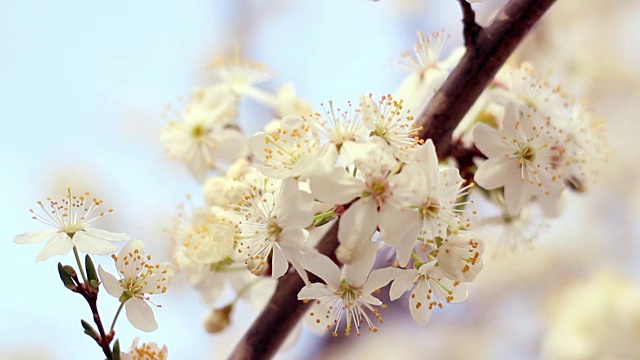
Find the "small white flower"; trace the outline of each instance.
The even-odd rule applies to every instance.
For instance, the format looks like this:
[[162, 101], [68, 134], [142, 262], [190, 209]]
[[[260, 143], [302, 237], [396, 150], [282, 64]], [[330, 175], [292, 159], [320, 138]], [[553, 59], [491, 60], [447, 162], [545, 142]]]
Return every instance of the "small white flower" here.
[[299, 117], [289, 116], [282, 119], [276, 132], [271, 134], [260, 132], [254, 135], [250, 140], [250, 147], [255, 154], [265, 165], [259, 167], [265, 175], [277, 178], [296, 177], [309, 174], [317, 167], [331, 168], [336, 158], [322, 156], [319, 139], [309, 124]]
[[409, 162], [412, 150], [422, 141], [417, 136], [421, 128], [415, 124], [413, 116], [408, 115], [408, 111], [403, 111], [403, 106], [402, 101], [395, 101], [390, 94], [382, 97], [380, 101], [376, 103], [371, 96], [362, 96], [360, 99], [360, 109], [365, 127], [370, 131], [370, 135], [382, 138], [393, 150], [394, 155], [402, 161]]
[[183, 120], [176, 122], [170, 122], [168, 127], [162, 130], [160, 134], [160, 140], [163, 144], [169, 157], [185, 163], [192, 173], [198, 180], [203, 181], [209, 171], [216, 169], [218, 162], [229, 163], [241, 157], [248, 155], [248, 145], [242, 133], [230, 123], [235, 115], [235, 103], [229, 100], [222, 100], [216, 107], [212, 108], [197, 101], [192, 101], [187, 104]]
[[382, 139], [377, 139], [367, 143], [343, 143], [343, 152], [353, 159], [357, 173], [355, 177], [351, 175], [342, 168], [334, 168], [333, 172], [323, 176], [311, 178], [310, 185], [313, 195], [322, 202], [330, 204], [346, 204], [353, 201], [349, 207], [340, 217], [340, 226], [338, 232], [338, 238], [341, 244], [340, 261], [347, 263], [358, 260], [351, 255], [357, 255], [358, 251], [362, 244], [369, 242], [373, 233], [380, 224], [379, 220], [383, 212], [399, 221], [404, 220], [396, 216], [400, 210], [400, 204], [392, 198], [393, 186], [390, 180], [399, 168], [399, 164], [394, 156], [390, 147], [386, 145]]
[[140, 330], [148, 332], [156, 330], [158, 326], [151, 308], [147, 303], [150, 295], [165, 293], [174, 278], [174, 266], [168, 262], [153, 265], [149, 263], [151, 256], [144, 253], [144, 243], [136, 240], [128, 243], [123, 247], [117, 256], [112, 255], [115, 261], [117, 271], [120, 278], [119, 280], [99, 266], [98, 272], [105, 288], [108, 293], [124, 302], [127, 317], [133, 326]]
[[175, 229], [172, 230], [176, 242], [182, 244], [184, 254], [196, 262], [202, 264], [212, 264], [223, 260], [232, 254], [234, 247], [235, 224], [232, 218], [233, 214], [226, 212], [219, 208], [214, 207], [212, 208], [198, 208], [193, 211], [190, 217], [186, 217], [185, 214], [180, 213]]
[[161, 348], [154, 342], [147, 343], [143, 343], [139, 346], [139, 339], [140, 338], [136, 337], [133, 342], [129, 351], [125, 353], [126, 352], [121, 352], [120, 355], [121, 360], [164, 360], [168, 359], [168, 349], [166, 345]]
[[506, 107], [501, 131], [480, 123], [474, 129], [473, 134], [476, 145], [489, 159], [481, 163], [474, 177], [477, 184], [488, 190], [504, 187], [504, 195], [508, 213], [514, 216], [519, 213], [528, 200], [535, 196], [543, 210], [548, 216], [557, 212], [560, 196], [564, 187], [562, 181], [556, 172], [553, 160], [557, 156], [554, 150], [557, 141], [551, 133], [555, 130], [548, 126], [547, 120], [538, 113], [526, 107], [510, 103]]
[[415, 243], [419, 236], [425, 241], [434, 240], [436, 236], [445, 239], [450, 231], [454, 231], [466, 225], [460, 215], [463, 211], [457, 208], [465, 203], [461, 200], [466, 193], [469, 187], [462, 187], [463, 181], [456, 168], [439, 169], [438, 160], [433, 142], [429, 139], [426, 143], [417, 148], [415, 162], [404, 166], [401, 172], [390, 180], [394, 189], [393, 198], [402, 205], [399, 211], [395, 209], [382, 213], [380, 221], [381, 239], [386, 242], [395, 246], [398, 260], [401, 266], [406, 266]]
[[298, 189], [298, 184], [293, 178], [288, 178], [283, 181], [278, 191], [259, 194], [248, 194], [236, 209], [242, 217], [237, 224], [237, 237], [238, 250], [244, 257], [251, 271], [257, 274], [263, 274], [267, 269], [267, 263], [271, 258], [271, 270], [273, 278], [278, 278], [285, 274], [289, 267], [289, 261], [306, 282], [306, 273], [299, 262], [304, 250], [304, 246], [309, 235], [305, 228], [313, 222], [312, 204], [313, 200], [310, 194]]
[[37, 202], [41, 210], [41, 214], [33, 209], [28, 210], [33, 214], [32, 218], [50, 226], [55, 229], [31, 232], [22, 234], [15, 237], [14, 242], [20, 244], [28, 244], [37, 243], [48, 240], [37, 256], [36, 261], [42, 261], [54, 255], [66, 255], [74, 246], [83, 253], [101, 255], [111, 253], [117, 249], [113, 242], [131, 239], [128, 234], [116, 233], [94, 228], [89, 225], [97, 219], [112, 211], [112, 208], [105, 211], [97, 210], [103, 201], [96, 198], [89, 198], [91, 193], [87, 192], [80, 196], [72, 195], [71, 189], [68, 189], [68, 195], [59, 202], [47, 197], [48, 207], [41, 201]]
[[458, 303], [466, 300], [468, 295], [466, 284], [459, 281], [453, 281], [444, 276], [440, 268], [435, 266], [435, 262], [430, 262], [421, 265], [418, 270], [414, 269], [403, 270], [402, 274], [397, 275], [390, 288], [390, 299], [393, 301], [399, 298], [403, 293], [412, 288], [414, 288], [409, 298], [409, 309], [412, 316], [416, 322], [423, 325], [428, 323], [433, 309], [437, 307], [442, 308], [443, 306], [442, 302], [453, 303]]
[[468, 231], [460, 230], [449, 235], [447, 238], [438, 248], [437, 262], [444, 276], [451, 280], [469, 282], [473, 281], [483, 268], [483, 261], [482, 256], [484, 249], [484, 242], [475, 234]]
[[305, 259], [305, 267], [311, 272], [319, 276], [326, 284], [318, 283], [307, 284], [298, 294], [298, 299], [305, 301], [315, 300], [316, 306], [309, 315], [314, 316], [317, 324], [324, 324], [327, 329], [334, 328], [333, 335], [337, 337], [343, 314], [346, 319], [345, 335], [349, 336], [354, 329], [358, 335], [363, 321], [368, 329], [374, 332], [378, 331], [367, 312], [371, 312], [376, 318], [382, 320], [378, 310], [375, 306], [381, 306], [382, 302], [371, 294], [391, 281], [399, 270], [395, 268], [387, 268], [370, 271], [374, 261], [377, 248], [376, 244], [372, 244], [367, 253], [359, 263], [351, 265], [345, 265], [342, 270], [326, 256], [317, 256]]
[[401, 60], [399, 64], [401, 68], [409, 73], [399, 88], [395, 93], [395, 98], [403, 101], [403, 107], [407, 108], [414, 114], [420, 114], [437, 89], [440, 87], [448, 75], [451, 69], [458, 61], [464, 53], [464, 47], [453, 52], [452, 55], [445, 59], [441, 59], [442, 51], [449, 37], [448, 35], [438, 32], [434, 33], [427, 37], [422, 32], [417, 32], [418, 43], [414, 47], [415, 58], [408, 52], [403, 52]]
[[339, 108], [334, 108], [333, 101], [328, 101], [328, 109], [322, 105], [325, 114], [315, 113], [304, 117], [314, 128], [328, 140], [330, 146], [335, 146], [338, 151], [345, 142], [364, 142], [367, 135], [367, 130], [362, 121], [362, 111], [352, 111], [350, 102], [344, 111]]
[[212, 88], [222, 92], [234, 94], [236, 97], [243, 96], [250, 97], [257, 101], [271, 105], [274, 101], [274, 96], [254, 86], [274, 77], [275, 73], [262, 64], [244, 59], [242, 59], [237, 52], [233, 57], [220, 58], [213, 62], [211, 66], [213, 70], [214, 75], [218, 81]]

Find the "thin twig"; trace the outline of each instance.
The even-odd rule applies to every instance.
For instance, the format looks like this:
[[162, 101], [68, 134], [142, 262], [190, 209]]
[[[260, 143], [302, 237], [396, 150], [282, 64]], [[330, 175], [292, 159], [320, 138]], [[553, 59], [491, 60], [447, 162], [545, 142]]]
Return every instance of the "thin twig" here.
[[[433, 139], [439, 154], [447, 154], [450, 145], [452, 132], [484, 89], [490, 82], [498, 70], [532, 27], [556, 0], [511, 0], [496, 17], [492, 25], [486, 28], [478, 30], [475, 43], [468, 47], [465, 55], [416, 121], [425, 128], [419, 137]], [[237, 345], [229, 359], [234, 360], [257, 359], [271, 359], [310, 305], [297, 300], [297, 294], [304, 285], [296, 272], [291, 272], [279, 279], [277, 288], [269, 303]], [[338, 245], [337, 236], [338, 223], [334, 223], [317, 247], [321, 253], [332, 257]]]
[[485, 88], [492, 80], [499, 69], [535, 24], [556, 0], [511, 0], [496, 16], [492, 24], [488, 27], [480, 30], [475, 43], [466, 53], [431, 100], [426, 108], [416, 121], [424, 129], [419, 135], [422, 139], [432, 138], [440, 157], [448, 152], [452, 132]]
[[475, 13], [470, 3], [466, 0], [458, 0], [462, 9], [463, 17], [462, 21], [463, 25], [463, 33], [465, 45], [468, 49], [475, 46], [476, 40], [478, 35], [483, 28], [476, 22], [475, 17]]

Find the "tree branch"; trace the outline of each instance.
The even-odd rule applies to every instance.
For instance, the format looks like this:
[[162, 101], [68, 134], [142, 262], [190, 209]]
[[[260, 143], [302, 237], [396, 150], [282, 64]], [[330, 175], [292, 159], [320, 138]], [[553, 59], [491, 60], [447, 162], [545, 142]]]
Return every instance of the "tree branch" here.
[[468, 48], [474, 46], [476, 42], [477, 37], [479, 33], [483, 28], [475, 22], [475, 13], [470, 3], [465, 0], [458, 0], [462, 9], [463, 17], [462, 21], [463, 25], [463, 33], [465, 45]]
[[475, 44], [468, 46], [465, 54], [417, 120], [424, 130], [418, 135], [422, 138], [432, 138], [439, 155], [448, 153], [448, 148], [451, 142], [451, 135], [454, 129], [517, 46], [534, 25], [556, 0], [511, 0], [496, 16], [493, 22], [490, 26], [479, 31]]
[[[279, 279], [276, 290], [266, 307], [258, 317], [244, 336], [236, 346], [229, 358], [231, 360], [254, 360], [269, 359], [273, 357], [281, 345], [306, 311], [311, 307], [311, 302], [307, 303], [297, 300], [297, 294], [304, 285], [304, 283], [296, 271], [291, 271]], [[329, 230], [323, 237], [316, 248], [322, 254], [328, 256], [336, 263], [335, 252], [338, 245], [337, 237], [339, 222], [335, 221]], [[316, 282], [321, 280], [311, 273], [310, 280]]]
[[[447, 154], [451, 141], [451, 134], [468, 110], [527, 33], [556, 0], [511, 0], [496, 17], [491, 26], [478, 29], [476, 41], [467, 47], [467, 52], [417, 120], [424, 128], [419, 137], [433, 139], [439, 154]], [[273, 357], [292, 329], [297, 323], [311, 304], [298, 301], [297, 294], [304, 285], [296, 272], [291, 272], [280, 278], [276, 290], [269, 303], [237, 345], [229, 359], [234, 360], [259, 360]], [[337, 235], [338, 223], [336, 222], [318, 244], [318, 249], [322, 254], [332, 257], [335, 261], [334, 252], [338, 245]]]

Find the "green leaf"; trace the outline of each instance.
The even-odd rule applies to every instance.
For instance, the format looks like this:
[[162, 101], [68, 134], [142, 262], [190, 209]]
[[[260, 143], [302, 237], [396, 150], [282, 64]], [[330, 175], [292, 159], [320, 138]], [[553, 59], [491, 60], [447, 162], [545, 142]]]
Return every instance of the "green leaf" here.
[[85, 320], [81, 320], [81, 324], [84, 329], [84, 333], [91, 337], [93, 339], [97, 342], [100, 343], [100, 336], [98, 332], [87, 322]]
[[[60, 263], [58, 263], [58, 269], [59, 275], [65, 287], [72, 291], [77, 292], [78, 288], [77, 284], [74, 282], [73, 277], [75, 275], [75, 271], [72, 267], [68, 266], [64, 266]], [[68, 271], [67, 267], [71, 269], [72, 273]]]
[[120, 340], [116, 339], [113, 348], [112, 355], [112, 359], [115, 360], [121, 360], [120, 355], [120, 348], [119, 341]]
[[99, 282], [99, 278], [92, 260], [88, 253], [85, 257], [85, 267], [88, 279], [89, 284], [88, 285], [95, 290], [96, 289], [98, 288]]

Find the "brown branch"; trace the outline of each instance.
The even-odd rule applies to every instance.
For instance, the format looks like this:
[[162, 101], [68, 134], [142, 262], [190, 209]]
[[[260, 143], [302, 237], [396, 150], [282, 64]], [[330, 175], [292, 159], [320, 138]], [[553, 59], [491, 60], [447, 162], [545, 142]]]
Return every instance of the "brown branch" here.
[[479, 31], [475, 44], [469, 47], [460, 62], [453, 70], [445, 82], [431, 100], [426, 108], [418, 118], [417, 123], [423, 127], [420, 138], [432, 138], [439, 155], [446, 154], [451, 141], [451, 133], [498, 71], [528, 32], [556, 0], [511, 0], [496, 16], [493, 22], [490, 26]]
[[475, 13], [470, 3], [465, 0], [458, 0], [462, 9], [463, 17], [462, 21], [463, 25], [463, 33], [465, 45], [467, 48], [475, 46], [476, 40], [478, 35], [483, 28], [479, 25], [478, 25], [475, 19]]
[[[312, 303], [307, 303], [297, 300], [297, 294], [304, 285], [299, 275], [295, 271], [291, 271], [279, 279], [277, 289], [267, 305], [238, 344], [228, 359], [233, 360], [243, 360], [250, 359], [254, 360], [269, 359], [273, 357], [281, 345]], [[335, 221], [316, 247], [319, 252], [330, 257], [333, 261], [337, 263], [334, 253], [338, 245], [337, 235], [338, 231], [338, 221]], [[321, 281], [311, 273], [310, 280], [314, 282]]]
[[[475, 43], [467, 47], [467, 52], [417, 120], [424, 128], [419, 137], [432, 139], [440, 155], [448, 153], [452, 132], [484, 89], [491, 81], [499, 69], [532, 27], [556, 0], [511, 0], [496, 17], [492, 25], [484, 29], [479, 28]], [[297, 294], [304, 284], [296, 272], [291, 272], [280, 278], [276, 290], [269, 303], [237, 345], [229, 359], [236, 360], [254, 359], [259, 360], [273, 357], [292, 329], [311, 305], [297, 300]], [[317, 248], [323, 254], [333, 257], [338, 244], [337, 235], [338, 224], [336, 222], [320, 242]]]

